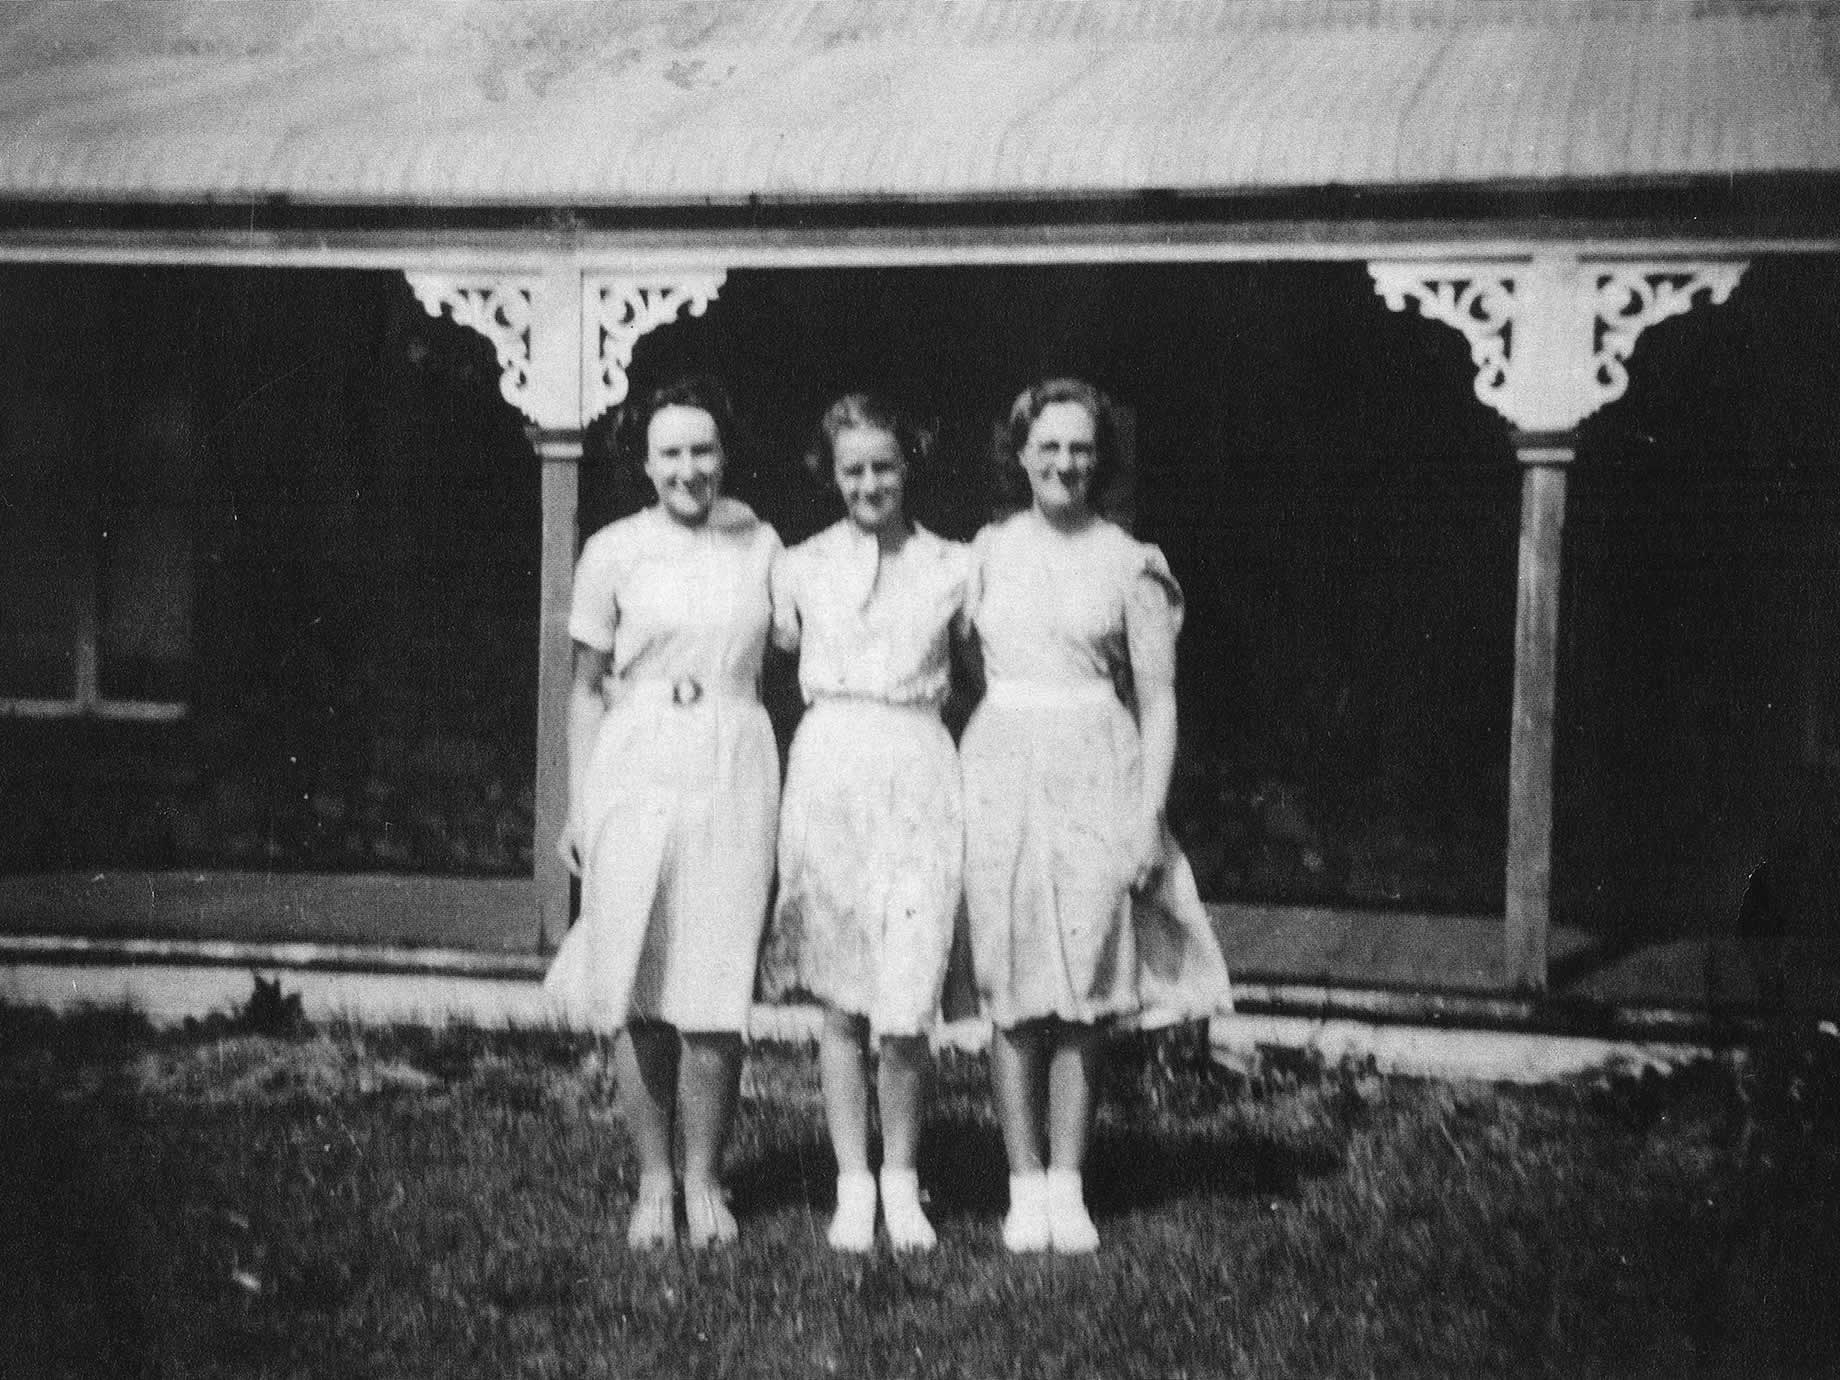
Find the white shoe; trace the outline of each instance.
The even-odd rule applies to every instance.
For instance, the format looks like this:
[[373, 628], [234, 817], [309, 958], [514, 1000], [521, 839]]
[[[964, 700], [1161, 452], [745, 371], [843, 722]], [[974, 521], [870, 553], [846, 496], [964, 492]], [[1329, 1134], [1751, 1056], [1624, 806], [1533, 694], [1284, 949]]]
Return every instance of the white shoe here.
[[1003, 1241], [1008, 1250], [1016, 1253], [1046, 1251], [1050, 1244], [1049, 1224], [1047, 1212], [1047, 1180], [1044, 1173], [1038, 1171], [1031, 1173], [1011, 1174], [1009, 1184], [1009, 1211], [1003, 1225]]
[[1056, 1253], [1091, 1253], [1099, 1247], [1099, 1235], [1084, 1203], [1082, 1177], [1078, 1171], [1049, 1169], [1045, 1177], [1045, 1211], [1051, 1247]]
[[900, 1170], [884, 1168], [879, 1177], [883, 1216], [892, 1247], [898, 1251], [928, 1251], [936, 1245], [937, 1236], [921, 1205], [916, 1173], [912, 1169]]
[[861, 1253], [871, 1251], [874, 1243], [877, 1194], [875, 1177], [865, 1171], [841, 1174], [837, 1182], [837, 1206], [827, 1234], [828, 1243], [834, 1250]]

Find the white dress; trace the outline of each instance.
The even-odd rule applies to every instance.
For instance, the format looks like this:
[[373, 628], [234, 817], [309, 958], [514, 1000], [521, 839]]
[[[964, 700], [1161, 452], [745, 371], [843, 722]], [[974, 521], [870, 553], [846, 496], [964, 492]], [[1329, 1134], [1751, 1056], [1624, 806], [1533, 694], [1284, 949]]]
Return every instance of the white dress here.
[[808, 707], [792, 744], [780, 819], [778, 900], [762, 966], [762, 991], [770, 1000], [801, 989], [835, 1009], [866, 1017], [875, 1036], [921, 1034], [937, 1011], [962, 893], [963, 820], [957, 754], [938, 713], [949, 686], [949, 633], [962, 608], [968, 573], [968, 549], [916, 528], [896, 555], [883, 557], [876, 540], [845, 519], [783, 555], [775, 573], [775, 629], [781, 646], [800, 649], [800, 685]]
[[1000, 1028], [1048, 1016], [1084, 1024], [1121, 1016], [1149, 1024], [1230, 1011], [1228, 972], [1187, 862], [1168, 835], [1160, 884], [1153, 894], [1134, 900], [1130, 893], [1134, 823], [1141, 817], [1141, 748], [1136, 720], [1126, 701], [1133, 669], [1161, 680], [1172, 675], [1182, 596], [1159, 550], [1102, 521], [1071, 537], [1054, 531], [1030, 511], [980, 531], [975, 543], [970, 615], [983, 656], [987, 690], [961, 741], [967, 828], [966, 893], [975, 976], [983, 1009]]
[[701, 529], [686, 529], [654, 507], [612, 524], [588, 539], [577, 567], [569, 625], [573, 640], [613, 655], [604, 690], [608, 704], [587, 766], [581, 827], [584, 862], [581, 915], [564, 938], [545, 979], [545, 990], [570, 1022], [610, 1030], [635, 1021], [659, 1021], [692, 1031], [745, 1031], [772, 871], [779, 775], [776, 742], [756, 689], [771, 619], [769, 580], [779, 538], [743, 504], [724, 497]]

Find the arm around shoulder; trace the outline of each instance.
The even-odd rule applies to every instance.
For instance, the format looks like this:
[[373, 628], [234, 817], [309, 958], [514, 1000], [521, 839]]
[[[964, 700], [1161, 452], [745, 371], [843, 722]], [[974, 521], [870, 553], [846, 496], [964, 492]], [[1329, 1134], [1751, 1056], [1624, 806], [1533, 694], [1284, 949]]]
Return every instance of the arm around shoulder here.
[[801, 580], [800, 569], [803, 563], [799, 555], [800, 548], [776, 546], [771, 559], [769, 578], [773, 644], [780, 651], [794, 654], [801, 642], [802, 624], [799, 606]]

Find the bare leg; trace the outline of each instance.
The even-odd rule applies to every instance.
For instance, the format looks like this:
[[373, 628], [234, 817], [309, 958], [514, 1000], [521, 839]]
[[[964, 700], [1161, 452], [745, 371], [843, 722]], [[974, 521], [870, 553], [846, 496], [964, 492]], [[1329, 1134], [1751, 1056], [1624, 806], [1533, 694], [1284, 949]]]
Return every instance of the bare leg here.
[[684, 1143], [684, 1184], [686, 1213], [691, 1244], [697, 1246], [730, 1241], [736, 1234], [736, 1223], [722, 1199], [718, 1181], [720, 1160], [737, 1097], [743, 1046], [738, 1035], [725, 1032], [695, 1032], [682, 1035], [684, 1051], [680, 1076]]
[[837, 1207], [826, 1237], [833, 1249], [864, 1253], [874, 1246], [877, 1185], [868, 1168], [868, 1082], [867, 1021], [858, 1015], [826, 1008], [820, 1038], [821, 1077], [829, 1131], [838, 1166]]
[[1010, 1207], [1003, 1226], [1004, 1245], [1016, 1252], [1045, 1250], [1050, 1244], [1046, 1208], [1046, 1188], [1041, 1149], [1043, 1107], [1046, 1073], [1043, 1026], [1036, 1025], [992, 1030], [990, 1065], [993, 1088], [1010, 1168]]
[[1082, 1170], [1093, 1123], [1101, 1064], [1102, 1039], [1097, 1029], [1090, 1025], [1064, 1024], [1056, 1026], [1048, 1069], [1048, 1120], [1049, 1162], [1052, 1168], [1077, 1172]]
[[891, 1037], [883, 1039], [878, 1082], [878, 1095], [883, 1137], [883, 1163], [885, 1168], [908, 1170], [913, 1169], [921, 1122], [921, 1108], [931, 1064], [930, 1054], [925, 1036]]
[[675, 1029], [661, 1024], [632, 1025], [617, 1039], [615, 1054], [620, 1107], [639, 1161], [640, 1176], [637, 1198], [628, 1231], [628, 1244], [641, 1248], [667, 1244], [675, 1237], [675, 1190], [672, 1161], [672, 1139], [679, 1067], [679, 1038]]
[[931, 1061], [925, 1036], [885, 1037], [877, 1082], [883, 1132], [883, 1166], [880, 1178], [883, 1213], [891, 1242], [897, 1250], [927, 1250], [937, 1243], [935, 1233], [920, 1204], [915, 1157], [921, 1122], [921, 1109]]
[[1052, 1248], [1058, 1252], [1089, 1252], [1098, 1248], [1098, 1234], [1085, 1207], [1082, 1174], [1093, 1122], [1101, 1064], [1102, 1037], [1093, 1026], [1067, 1024], [1057, 1027], [1048, 1070], [1050, 1167], [1046, 1177], [1047, 1214]]
[[868, 1062], [866, 1045], [867, 1023], [861, 1016], [826, 1008], [819, 1043], [821, 1077], [828, 1127], [840, 1175], [868, 1172]]
[[1040, 1172], [1043, 1166], [1041, 1141], [1046, 1072], [1044, 1057], [1044, 1033], [1039, 1025], [1025, 1025], [1009, 1029], [993, 1028], [990, 1049], [990, 1070], [993, 1090], [1011, 1174]]
[[632, 1025], [616, 1043], [616, 1065], [620, 1105], [639, 1160], [641, 1181], [672, 1178], [672, 1137], [679, 1064], [679, 1037], [674, 1027], [654, 1025]]

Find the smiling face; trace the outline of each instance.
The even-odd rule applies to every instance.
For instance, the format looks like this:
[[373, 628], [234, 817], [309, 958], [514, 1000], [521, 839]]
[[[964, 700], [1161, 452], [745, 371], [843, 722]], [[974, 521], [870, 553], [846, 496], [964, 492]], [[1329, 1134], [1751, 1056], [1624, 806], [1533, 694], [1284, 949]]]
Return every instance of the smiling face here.
[[699, 526], [708, 519], [719, 493], [725, 459], [717, 424], [709, 412], [696, 407], [669, 404], [655, 413], [648, 424], [645, 472], [657, 491], [660, 505], [668, 516], [687, 526]]
[[837, 432], [831, 446], [834, 459], [834, 478], [850, 519], [862, 531], [875, 534], [896, 530], [905, 524], [904, 500], [907, 464], [897, 438], [888, 431], [874, 426], [853, 426]]
[[1098, 466], [1095, 419], [1086, 407], [1076, 402], [1053, 402], [1044, 407], [1031, 426], [1019, 458], [1029, 482], [1035, 507], [1051, 520], [1083, 517], [1090, 510], [1092, 481]]

